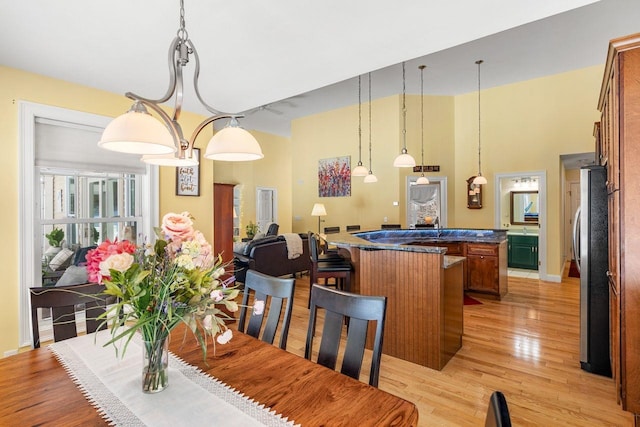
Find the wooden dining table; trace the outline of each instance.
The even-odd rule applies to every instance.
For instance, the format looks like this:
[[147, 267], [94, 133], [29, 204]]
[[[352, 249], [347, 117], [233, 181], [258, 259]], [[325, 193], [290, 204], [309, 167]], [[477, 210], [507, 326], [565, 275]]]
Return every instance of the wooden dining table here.
[[[172, 335], [170, 350], [188, 363], [195, 366], [265, 406], [303, 426], [416, 426], [418, 421], [418, 410], [413, 403], [234, 330], [233, 339], [226, 344], [209, 345], [209, 353], [205, 363], [201, 350], [193, 336], [179, 327]], [[88, 402], [50, 350], [43, 348], [0, 359], [0, 425], [51, 425], [78, 426], [107, 425], [95, 408]]]

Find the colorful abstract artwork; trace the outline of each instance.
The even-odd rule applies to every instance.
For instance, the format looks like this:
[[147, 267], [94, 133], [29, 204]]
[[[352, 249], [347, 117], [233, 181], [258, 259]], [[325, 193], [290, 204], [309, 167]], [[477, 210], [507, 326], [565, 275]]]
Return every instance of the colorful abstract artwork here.
[[319, 197], [347, 197], [351, 195], [351, 183], [350, 156], [339, 157], [324, 159], [320, 159], [318, 165], [318, 181]]

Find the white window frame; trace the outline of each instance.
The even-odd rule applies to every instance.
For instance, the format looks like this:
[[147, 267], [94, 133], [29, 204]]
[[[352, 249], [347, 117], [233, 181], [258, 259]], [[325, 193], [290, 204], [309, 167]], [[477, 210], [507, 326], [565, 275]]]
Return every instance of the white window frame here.
[[[32, 345], [29, 288], [40, 284], [35, 282], [37, 274], [34, 270], [34, 261], [39, 265], [40, 260], [35, 258], [36, 252], [39, 252], [40, 237], [36, 235], [36, 215], [34, 197], [39, 192], [34, 185], [38, 185], [39, 174], [35, 166], [35, 136], [36, 120], [44, 118], [62, 122], [70, 126], [88, 126], [103, 128], [114, 118], [29, 102], [19, 101], [19, 164], [20, 170], [19, 189], [19, 279], [17, 284], [19, 297], [19, 343], [20, 347]], [[143, 217], [142, 232], [150, 236], [157, 223], [159, 215], [159, 182], [157, 166], [147, 165], [147, 173], [143, 179], [142, 207]]]

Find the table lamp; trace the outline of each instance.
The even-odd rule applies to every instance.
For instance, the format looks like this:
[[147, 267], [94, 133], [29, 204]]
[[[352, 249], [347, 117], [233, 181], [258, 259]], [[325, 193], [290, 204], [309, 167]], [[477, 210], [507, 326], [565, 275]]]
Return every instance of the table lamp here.
[[326, 216], [327, 214], [324, 204], [320, 203], [315, 203], [312, 210], [311, 215], [313, 216], [317, 216], [318, 218], [318, 234], [320, 234], [320, 226], [321, 218], [322, 216]]

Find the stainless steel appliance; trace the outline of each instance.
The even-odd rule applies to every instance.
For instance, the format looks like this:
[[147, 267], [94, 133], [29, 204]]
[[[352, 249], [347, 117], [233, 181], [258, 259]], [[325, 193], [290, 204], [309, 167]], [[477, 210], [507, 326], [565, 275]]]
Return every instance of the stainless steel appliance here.
[[581, 368], [589, 372], [611, 377], [609, 311], [608, 256], [608, 210], [606, 180], [606, 169], [601, 166], [587, 166], [580, 169], [581, 200], [574, 223], [574, 245], [575, 257], [580, 273], [580, 358]]

